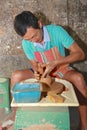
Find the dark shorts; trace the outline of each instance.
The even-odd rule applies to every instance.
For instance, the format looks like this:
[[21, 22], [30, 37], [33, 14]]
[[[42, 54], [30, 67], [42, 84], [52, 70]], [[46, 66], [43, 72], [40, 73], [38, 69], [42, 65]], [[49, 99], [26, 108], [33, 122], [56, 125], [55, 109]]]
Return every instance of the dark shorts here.
[[28, 69], [31, 70], [34, 74], [34, 70], [31, 68]]

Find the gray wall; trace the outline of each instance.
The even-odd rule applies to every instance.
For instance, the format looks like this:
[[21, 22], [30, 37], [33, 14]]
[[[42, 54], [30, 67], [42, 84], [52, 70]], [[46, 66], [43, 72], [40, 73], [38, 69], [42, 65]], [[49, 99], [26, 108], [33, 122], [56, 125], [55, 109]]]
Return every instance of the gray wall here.
[[[27, 59], [23, 52], [22, 48], [21, 47], [21, 37], [16, 34], [13, 28], [13, 20], [15, 16], [16, 15], [22, 11], [27, 10], [29, 10], [33, 12], [42, 20], [43, 20], [43, 24], [53, 23], [55, 24], [59, 24], [65, 27], [67, 30], [83, 49], [87, 55], [86, 51], [87, 49], [87, 6], [87, 0], [21, 0], [0, 0], [0, 77], [10, 77], [12, 72], [15, 70], [20, 69], [22, 69], [30, 67], [29, 61]], [[74, 64], [75, 67], [82, 71], [87, 71], [87, 61], [85, 58], [85, 60], [79, 63]]]

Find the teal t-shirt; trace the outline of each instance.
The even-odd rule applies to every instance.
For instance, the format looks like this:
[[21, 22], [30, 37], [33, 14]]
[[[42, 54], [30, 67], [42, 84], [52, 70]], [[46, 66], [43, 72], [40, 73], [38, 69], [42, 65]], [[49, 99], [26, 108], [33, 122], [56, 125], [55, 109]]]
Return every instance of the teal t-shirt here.
[[49, 41], [45, 41], [46, 47], [44, 48], [38, 46], [34, 46], [34, 43], [31, 42], [27, 40], [22, 40], [22, 46], [25, 53], [28, 59], [31, 60], [35, 59], [35, 57], [34, 52], [36, 51], [43, 52], [50, 49], [51, 48], [56, 46], [57, 47], [59, 51], [62, 56], [65, 56], [65, 48], [69, 48], [74, 42], [73, 38], [60, 26], [58, 25], [48, 25], [44, 27], [46, 28], [50, 39]]

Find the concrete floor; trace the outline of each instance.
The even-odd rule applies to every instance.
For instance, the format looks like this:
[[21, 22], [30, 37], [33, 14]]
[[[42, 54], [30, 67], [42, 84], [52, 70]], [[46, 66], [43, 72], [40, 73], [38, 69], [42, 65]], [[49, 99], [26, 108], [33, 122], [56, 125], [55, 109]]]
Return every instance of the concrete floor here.
[[[14, 130], [13, 125], [14, 127], [14, 117], [13, 119], [14, 115], [14, 111], [12, 109], [10, 113], [7, 113], [4, 108], [0, 108], [0, 127], [3, 125], [5, 125], [7, 126], [1, 129], [0, 130]], [[10, 126], [9, 123], [9, 122], [11, 122]], [[8, 125], [6, 125], [6, 124], [7, 124]]]

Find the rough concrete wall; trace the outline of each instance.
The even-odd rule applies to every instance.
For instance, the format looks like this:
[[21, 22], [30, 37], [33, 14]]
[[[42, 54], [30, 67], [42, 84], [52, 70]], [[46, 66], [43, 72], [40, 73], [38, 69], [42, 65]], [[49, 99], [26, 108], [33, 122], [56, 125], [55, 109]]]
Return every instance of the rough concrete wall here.
[[[16, 15], [22, 11], [25, 10], [30, 10], [40, 17], [41, 15], [41, 21], [43, 18], [43, 24], [53, 23], [56, 24], [60, 24], [64, 26], [67, 26], [67, 29], [69, 32], [81, 46], [84, 50], [85, 51], [86, 51], [87, 39], [87, 1], [85, 0], [42, 0], [18, 0], [2, 0], [4, 1], [0, 1], [0, 77], [4, 76], [6, 77], [10, 77], [12, 72], [15, 70], [20, 69], [22, 69], [30, 67], [30, 65], [22, 50], [21, 45], [21, 37], [18, 36], [15, 32], [13, 28], [13, 20], [15, 16]], [[83, 61], [78, 64], [74, 64], [74, 66], [83, 71], [87, 71], [86, 62]]]
[[68, 9], [67, 15], [69, 30], [70, 33], [73, 37], [78, 43], [80, 46], [84, 51], [86, 55], [86, 57], [85, 61], [78, 63], [74, 64], [74, 67], [78, 68], [80, 71], [86, 71], [87, 73], [87, 60], [86, 62], [87, 58], [87, 0], [68, 0], [67, 3], [67, 11]]

